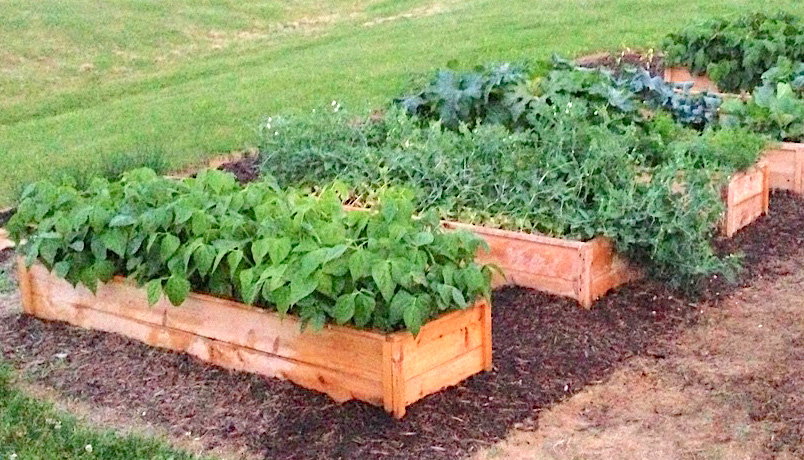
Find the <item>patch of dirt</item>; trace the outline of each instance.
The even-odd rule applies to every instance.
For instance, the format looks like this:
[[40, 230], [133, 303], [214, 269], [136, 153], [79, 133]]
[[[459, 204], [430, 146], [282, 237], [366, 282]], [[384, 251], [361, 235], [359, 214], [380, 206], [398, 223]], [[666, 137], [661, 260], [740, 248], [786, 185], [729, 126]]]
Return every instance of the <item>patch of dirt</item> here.
[[[771, 215], [740, 233], [733, 239], [719, 241], [722, 250], [742, 250], [747, 268], [740, 282], [742, 288], [718, 303], [718, 308], [706, 309], [697, 325], [676, 337], [668, 334], [664, 352], [656, 357], [641, 356], [615, 372], [605, 383], [593, 386], [541, 415], [536, 430], [514, 430], [507, 440], [478, 454], [475, 459], [616, 459], [649, 458], [654, 460], [689, 459], [804, 459], [804, 298], [801, 293], [804, 277], [804, 235], [800, 226], [804, 216], [799, 199], [787, 194], [773, 194]], [[713, 298], [725, 298], [714, 282], [710, 294]]]
[[435, 3], [433, 4], [412, 9], [404, 13], [388, 16], [376, 18], [370, 21], [364, 22], [362, 26], [370, 27], [385, 23], [406, 19], [413, 19], [427, 17], [445, 13], [450, 11], [450, 7], [442, 3]]
[[[711, 307], [732, 290], [714, 281], [717, 295], [695, 304], [657, 282], [645, 281], [615, 291], [597, 303], [591, 311], [580, 309], [574, 302], [525, 289], [509, 288], [494, 292], [494, 371], [470, 378], [463, 383], [412, 405], [403, 421], [395, 421], [379, 409], [357, 401], [338, 405], [327, 397], [278, 380], [223, 370], [180, 354], [158, 350], [120, 336], [85, 330], [17, 315], [0, 322], [0, 352], [38, 384], [54, 389], [60, 394], [123, 414], [143, 414], [140, 418], [177, 436], [189, 434], [208, 448], [225, 445], [234, 450], [243, 448], [270, 459], [344, 458], [453, 459], [468, 456], [503, 439], [512, 428], [536, 428], [541, 413], [589, 386], [607, 379], [630, 358], [667, 357], [674, 337], [702, 316], [709, 318]], [[800, 244], [804, 237], [804, 201], [786, 194], [772, 197], [772, 218], [766, 218], [740, 233], [736, 241], [722, 244], [745, 251], [746, 260], [754, 264], [742, 277], [745, 285], [772, 279], [796, 269], [789, 260], [801, 255]], [[757, 405], [756, 413], [767, 419], [774, 409]], [[762, 239], [774, 234], [772, 243]]]
[[643, 51], [626, 49], [618, 53], [601, 52], [577, 58], [575, 61], [579, 66], [591, 68], [602, 67], [610, 69], [616, 74], [620, 72], [625, 66], [633, 66], [646, 69], [653, 76], [664, 76], [664, 65], [662, 57], [650, 51]]
[[255, 153], [249, 153], [233, 161], [224, 162], [218, 165], [215, 165], [218, 169], [229, 172], [235, 175], [238, 182], [244, 184], [258, 180], [260, 176], [260, 164], [259, 155]]

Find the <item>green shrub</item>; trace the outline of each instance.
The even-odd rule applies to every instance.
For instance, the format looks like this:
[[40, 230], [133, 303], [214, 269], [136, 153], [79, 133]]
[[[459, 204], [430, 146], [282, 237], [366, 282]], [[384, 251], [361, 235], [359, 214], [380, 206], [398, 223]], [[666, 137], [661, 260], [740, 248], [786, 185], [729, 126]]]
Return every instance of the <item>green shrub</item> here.
[[699, 75], [705, 73], [717, 84], [720, 90], [729, 92], [748, 91], [761, 84], [761, 76], [778, 62], [781, 56], [794, 62], [804, 60], [804, 26], [797, 17], [784, 13], [769, 15], [762, 13], [753, 13], [734, 18], [715, 19], [690, 25], [678, 32], [669, 35], [663, 43], [666, 65], [682, 65], [688, 67], [695, 74]]
[[378, 212], [346, 211], [335, 189], [323, 190], [317, 197], [294, 190], [283, 191], [266, 182], [240, 187], [231, 174], [206, 170], [196, 177], [179, 181], [160, 177], [149, 169], [127, 172], [119, 182], [96, 179], [85, 192], [71, 186], [42, 182], [28, 188], [7, 227], [29, 265], [37, 260], [73, 284], [81, 283], [92, 290], [115, 275], [125, 275], [147, 289], [149, 302], [156, 303], [163, 292], [174, 305], [180, 305], [191, 291], [207, 292], [295, 315], [319, 329], [326, 321], [389, 330], [407, 329], [417, 333], [422, 324], [447, 310], [462, 309], [490, 291], [490, 269], [472, 262], [482, 240], [466, 232], [442, 232], [435, 214], [412, 219], [413, 205], [408, 195], [395, 189], [380, 194]]

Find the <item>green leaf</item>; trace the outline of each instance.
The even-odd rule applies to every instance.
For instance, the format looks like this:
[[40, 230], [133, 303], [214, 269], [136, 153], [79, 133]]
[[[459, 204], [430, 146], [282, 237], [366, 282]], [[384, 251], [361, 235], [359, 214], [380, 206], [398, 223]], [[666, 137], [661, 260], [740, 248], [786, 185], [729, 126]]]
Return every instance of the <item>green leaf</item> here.
[[428, 232], [420, 232], [415, 234], [412, 239], [412, 243], [416, 246], [422, 246], [432, 244], [434, 241], [434, 237], [432, 233]]
[[345, 324], [353, 318], [356, 310], [356, 300], [357, 293], [352, 293], [350, 294], [345, 294], [339, 297], [333, 309], [333, 317], [338, 324]]
[[231, 273], [234, 274], [239, 267], [244, 257], [244, 252], [240, 249], [236, 249], [228, 254], [227, 259], [227, 264]]
[[118, 215], [113, 217], [109, 223], [109, 227], [122, 227], [134, 225], [137, 221], [135, 218], [129, 215]]
[[150, 306], [155, 305], [160, 299], [162, 295], [162, 283], [160, 279], [155, 279], [146, 283], [145, 287], [147, 295], [147, 299]]
[[389, 320], [392, 325], [396, 324], [403, 320], [404, 312], [414, 304], [415, 298], [410, 293], [405, 290], [400, 290], [395, 295], [389, 306]]
[[360, 292], [355, 299], [355, 305], [354, 322], [357, 327], [365, 327], [369, 322], [376, 307], [376, 302], [374, 298]]
[[191, 286], [189, 281], [182, 277], [173, 274], [167, 281], [164, 288], [165, 293], [171, 303], [175, 306], [181, 305], [186, 299], [189, 294]]
[[85, 246], [85, 244], [83, 240], [76, 240], [69, 245], [70, 248], [77, 252], [80, 252], [84, 250]]
[[53, 266], [53, 271], [55, 275], [61, 278], [65, 278], [69, 272], [72, 264], [68, 261], [60, 261]]
[[315, 291], [318, 285], [318, 281], [312, 277], [301, 278], [297, 277], [290, 281], [290, 295], [288, 300], [290, 305], [294, 305]]
[[422, 310], [420, 302], [416, 301], [403, 311], [403, 320], [406, 328], [415, 335], [417, 335], [422, 327], [423, 317]]
[[291, 242], [289, 238], [270, 238], [268, 245], [268, 252], [272, 263], [278, 264], [284, 261], [291, 252]]
[[371, 265], [367, 254], [364, 250], [358, 249], [349, 257], [348, 265], [352, 280], [356, 281], [362, 278], [370, 275], [371, 269]]
[[193, 254], [193, 261], [200, 275], [205, 276], [209, 274], [215, 259], [216, 254], [214, 246], [208, 245], [201, 245]]
[[261, 239], [253, 242], [251, 247], [252, 257], [254, 261], [255, 265], [260, 265], [268, 253], [271, 242], [270, 239]]
[[163, 238], [160, 244], [159, 253], [160, 259], [162, 262], [166, 262], [175, 254], [181, 243], [178, 237], [170, 234], [166, 234]]
[[126, 233], [120, 229], [110, 229], [101, 235], [101, 238], [107, 249], [113, 252], [119, 257], [125, 257], [128, 240]]
[[394, 292], [396, 288], [396, 284], [393, 280], [391, 275], [390, 264], [386, 259], [373, 265], [371, 269], [371, 274], [372, 278], [379, 289], [383, 297], [386, 301], [390, 301], [394, 296]]
[[106, 246], [98, 235], [94, 235], [90, 243], [91, 252], [96, 259], [101, 260], [106, 258], [107, 252]]

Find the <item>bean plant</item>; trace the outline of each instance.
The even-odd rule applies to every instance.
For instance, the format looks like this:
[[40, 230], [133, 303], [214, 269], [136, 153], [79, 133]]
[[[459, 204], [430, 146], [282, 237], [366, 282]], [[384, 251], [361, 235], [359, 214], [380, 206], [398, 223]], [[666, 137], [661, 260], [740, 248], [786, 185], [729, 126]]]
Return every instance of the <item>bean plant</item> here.
[[437, 215], [432, 213], [413, 218], [414, 205], [408, 192], [389, 189], [378, 195], [376, 212], [346, 211], [336, 188], [327, 188], [314, 195], [296, 189], [282, 190], [267, 181], [241, 187], [230, 174], [206, 170], [194, 178], [175, 180], [158, 176], [149, 168], [127, 172], [120, 181], [95, 180], [86, 190], [47, 181], [30, 186], [23, 195], [17, 212], [7, 226], [28, 266], [37, 261], [74, 285], [79, 283], [93, 290], [116, 275], [125, 276], [144, 287], [150, 304], [156, 303], [164, 293], [173, 305], [180, 305], [192, 290], [230, 298], [293, 315], [317, 329], [329, 322], [390, 331], [404, 329], [417, 333], [423, 324], [446, 311], [468, 308], [479, 296], [490, 296], [491, 268], [473, 263], [474, 255], [485, 243], [471, 233], [441, 231]]

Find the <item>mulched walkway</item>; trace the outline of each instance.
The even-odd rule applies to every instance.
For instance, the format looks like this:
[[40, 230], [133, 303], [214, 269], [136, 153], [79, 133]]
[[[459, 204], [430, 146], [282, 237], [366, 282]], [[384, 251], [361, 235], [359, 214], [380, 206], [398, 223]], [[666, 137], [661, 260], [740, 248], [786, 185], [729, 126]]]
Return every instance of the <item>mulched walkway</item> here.
[[[713, 278], [704, 300], [694, 302], [653, 281], [634, 283], [607, 296], [587, 312], [573, 302], [522, 288], [504, 288], [494, 294], [494, 371], [470, 378], [464, 383], [412, 405], [403, 421], [393, 420], [380, 409], [358, 402], [337, 405], [326, 397], [282, 381], [218, 369], [181, 354], [154, 349], [116, 335], [83, 330], [24, 316], [11, 317], [0, 323], [0, 353], [39, 382], [70, 396], [164, 427], [176, 435], [197, 437], [210, 448], [224, 443], [236, 449], [243, 446], [270, 459], [366, 458], [401, 459], [452, 459], [464, 457], [503, 438], [511, 428], [535, 426], [540, 412], [587, 386], [603, 380], [624, 360], [641, 354], [661, 358], [666, 352], [664, 344], [679, 328], [694, 322], [702, 309], [710, 308], [736, 288]], [[733, 240], [719, 243], [723, 250], [744, 252], [747, 268], [738, 284], [748, 284], [758, 277], [769, 278], [785, 274], [784, 260], [800, 254], [804, 235], [804, 200], [785, 194], [775, 194], [771, 201], [771, 214], [737, 235]]]

